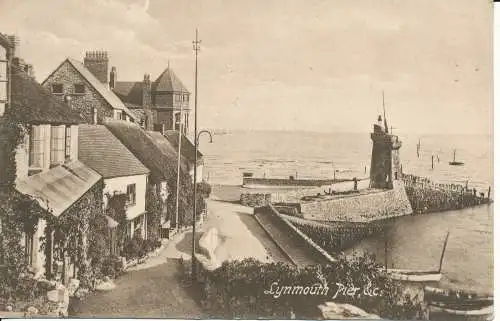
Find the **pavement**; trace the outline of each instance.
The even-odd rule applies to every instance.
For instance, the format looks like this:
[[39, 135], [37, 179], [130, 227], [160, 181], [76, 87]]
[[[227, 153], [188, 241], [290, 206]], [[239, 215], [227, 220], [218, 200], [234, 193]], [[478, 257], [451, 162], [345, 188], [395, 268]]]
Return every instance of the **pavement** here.
[[[129, 269], [126, 274], [115, 280], [115, 289], [104, 292], [94, 292], [73, 306], [71, 317], [135, 317], [182, 318], [195, 319], [208, 317], [195, 300], [195, 295], [189, 292], [189, 288], [183, 285], [179, 276], [180, 264], [180, 257], [190, 258], [192, 246], [192, 232], [187, 230], [172, 237], [156, 257], [150, 258], [147, 262]], [[224, 240], [216, 255], [224, 259], [241, 259], [245, 257], [254, 257], [261, 260], [290, 261], [269, 237], [252, 216], [254, 210], [240, 205], [211, 198], [208, 202], [208, 212], [207, 219], [197, 231], [196, 239], [200, 237], [202, 232], [212, 227], [218, 228]]]

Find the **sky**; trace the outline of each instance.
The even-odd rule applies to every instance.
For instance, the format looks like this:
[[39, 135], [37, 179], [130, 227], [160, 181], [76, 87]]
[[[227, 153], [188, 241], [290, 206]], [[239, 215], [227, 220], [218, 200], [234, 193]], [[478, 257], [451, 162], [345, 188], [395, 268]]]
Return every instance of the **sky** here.
[[385, 95], [385, 105], [389, 123], [396, 132], [430, 134], [490, 134], [493, 128], [492, 39], [493, 22], [492, 7], [490, 0], [418, 1], [372, 0], [155, 0], [0, 0], [0, 32], [17, 34], [20, 38], [20, 55], [34, 66], [37, 80], [41, 82], [67, 57], [82, 60], [86, 50], [107, 50], [111, 66], [117, 66], [118, 81], [142, 80], [146, 72], [154, 79], [169, 65], [189, 89], [194, 93], [194, 54], [192, 48], [196, 27], [202, 40], [199, 58], [198, 99], [198, 128], [225, 128], [229, 129], [367, 132], [382, 109], [382, 91]]

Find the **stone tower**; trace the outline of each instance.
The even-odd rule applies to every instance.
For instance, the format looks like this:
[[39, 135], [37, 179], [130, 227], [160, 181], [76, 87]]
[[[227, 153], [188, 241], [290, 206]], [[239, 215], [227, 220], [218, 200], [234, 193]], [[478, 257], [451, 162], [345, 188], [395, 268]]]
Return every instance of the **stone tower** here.
[[400, 180], [402, 175], [399, 152], [399, 150], [402, 144], [397, 135], [389, 134], [386, 119], [382, 124], [382, 118], [379, 114], [377, 124], [374, 124], [373, 132], [371, 134], [371, 138], [373, 142], [372, 155], [370, 173], [370, 187], [373, 188], [392, 189], [394, 180]]

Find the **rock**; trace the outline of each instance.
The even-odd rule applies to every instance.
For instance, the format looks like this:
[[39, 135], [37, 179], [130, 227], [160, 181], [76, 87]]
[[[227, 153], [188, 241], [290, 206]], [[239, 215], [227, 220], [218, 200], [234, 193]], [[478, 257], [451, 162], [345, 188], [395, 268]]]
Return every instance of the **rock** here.
[[49, 302], [58, 302], [59, 300], [59, 291], [56, 289], [47, 292], [47, 298]]
[[116, 288], [116, 286], [113, 281], [109, 280], [110, 281], [102, 281], [97, 284], [95, 288], [98, 291], [108, 291], [112, 290]]
[[26, 311], [29, 316], [33, 316], [38, 314], [39, 312], [37, 308], [32, 306], [29, 306]]
[[13, 307], [11, 305], [7, 305], [5, 308], [6, 311], [8, 312], [12, 312], [13, 311]]
[[343, 320], [352, 319], [364, 319], [362, 320], [371, 319], [380, 319], [379, 315], [370, 314], [359, 308], [355, 306], [348, 304], [337, 304], [333, 302], [325, 302], [327, 303], [318, 306], [322, 314], [325, 319]]
[[68, 291], [70, 296], [74, 296], [78, 288], [79, 288], [80, 282], [78, 279], [71, 279], [69, 282], [68, 287]]

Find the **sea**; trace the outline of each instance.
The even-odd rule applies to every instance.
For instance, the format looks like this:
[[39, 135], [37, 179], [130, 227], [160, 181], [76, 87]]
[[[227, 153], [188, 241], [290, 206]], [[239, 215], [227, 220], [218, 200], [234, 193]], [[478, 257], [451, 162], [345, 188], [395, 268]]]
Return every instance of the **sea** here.
[[[372, 144], [369, 133], [323, 133], [280, 131], [232, 131], [214, 136], [211, 144], [200, 137], [200, 147], [205, 159], [204, 177], [212, 184], [241, 185], [243, 173], [253, 173], [254, 177], [285, 178], [292, 176], [299, 178], [358, 178], [369, 177]], [[367, 252], [375, 254], [380, 263], [388, 262], [389, 267], [428, 270], [438, 268], [446, 232], [450, 232], [442, 267], [443, 277], [440, 285], [449, 288], [463, 288], [474, 291], [493, 292], [493, 205], [483, 205], [475, 208], [399, 218], [392, 224], [386, 236], [377, 235], [363, 240], [347, 251]], [[394, 132], [402, 142], [400, 155], [404, 173], [424, 176], [436, 182], [462, 184], [487, 194], [490, 187], [493, 198], [493, 137], [486, 135], [419, 135]], [[454, 154], [456, 161], [464, 162], [464, 166], [450, 166], [449, 162], [453, 160]], [[386, 243], [388, 251], [385, 255]]]

